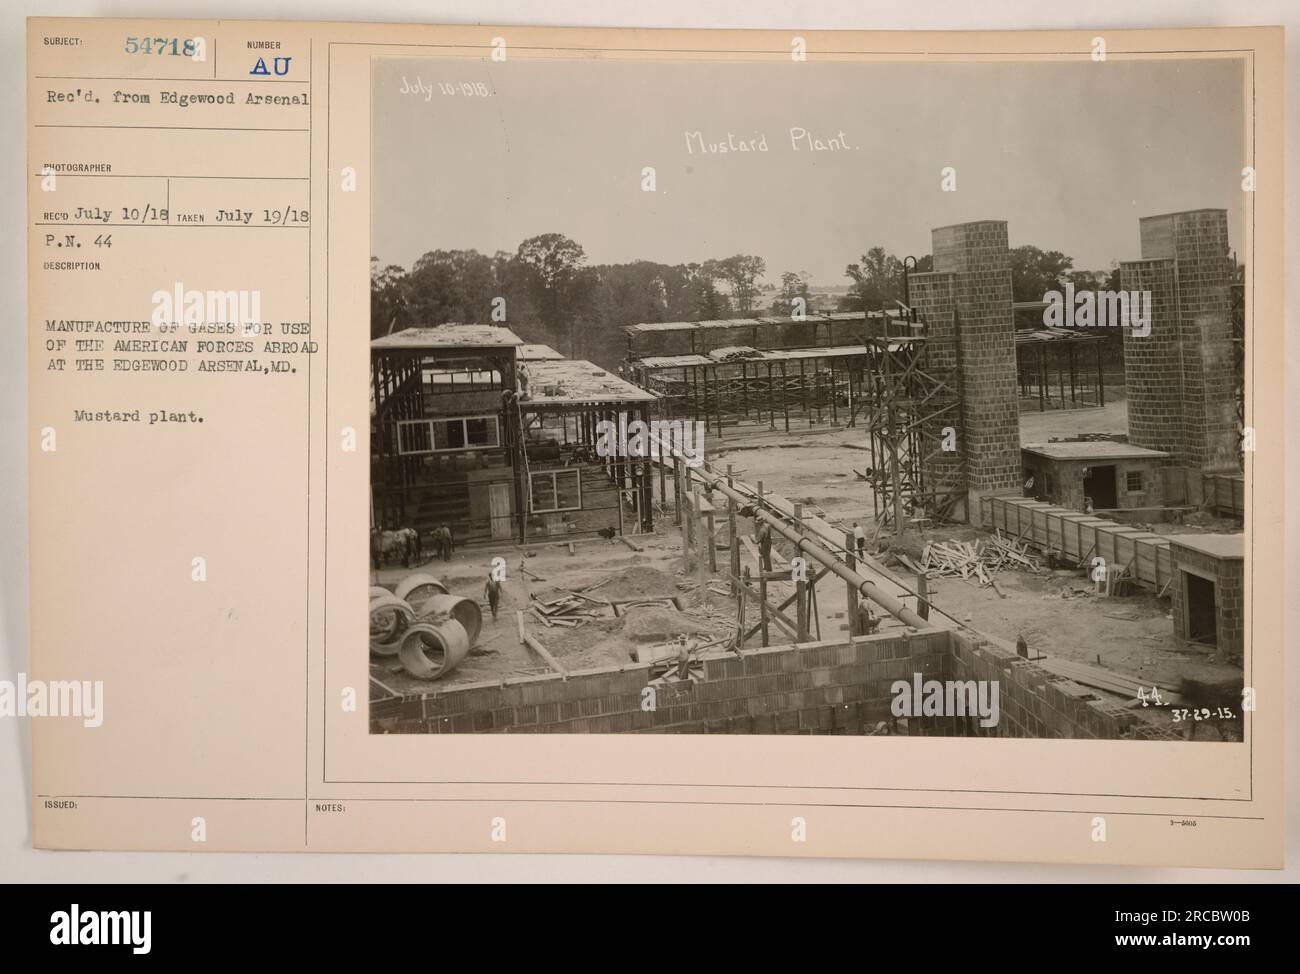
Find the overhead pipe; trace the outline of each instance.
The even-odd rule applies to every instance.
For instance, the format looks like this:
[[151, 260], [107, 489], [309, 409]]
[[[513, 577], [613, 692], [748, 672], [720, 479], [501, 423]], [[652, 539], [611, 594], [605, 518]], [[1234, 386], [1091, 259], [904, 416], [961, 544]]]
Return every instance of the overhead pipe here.
[[[833, 552], [829, 551], [819, 542], [788, 526], [782, 516], [775, 515], [761, 507], [755, 507], [755, 517], [763, 521], [796, 546], [797, 551], [802, 554], [806, 552], [814, 560], [854, 587], [858, 594], [881, 607], [890, 615], [907, 625], [920, 630], [938, 628], [906, 606], [901, 600], [879, 589], [875, 582], [848, 568]], [[726, 478], [701, 468], [693, 470], [687, 465], [688, 474], [704, 480], [725, 496], [739, 504], [762, 503], [761, 498], [737, 490], [726, 483]], [[687, 460], [685, 454], [673, 447], [669, 447], [667, 452], [678, 459]], [[664, 444], [657, 436], [660, 448], [660, 462], [663, 462]]]

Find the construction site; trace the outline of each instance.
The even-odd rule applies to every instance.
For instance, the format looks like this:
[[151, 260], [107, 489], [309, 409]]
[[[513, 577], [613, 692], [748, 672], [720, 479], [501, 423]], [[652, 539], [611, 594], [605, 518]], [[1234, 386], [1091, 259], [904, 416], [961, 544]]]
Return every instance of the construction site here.
[[[1123, 289], [1151, 293], [1150, 333], [1123, 336], [1123, 381], [1103, 370], [1099, 339], [1067, 329], [1016, 329], [1006, 222], [982, 221], [932, 230], [933, 271], [907, 273], [901, 302], [864, 312], [630, 325], [620, 374], [523, 342], [506, 327], [464, 324], [411, 329], [372, 341], [370, 712], [372, 733], [589, 732], [917, 735], [1239, 742], [1246, 635], [1243, 302], [1222, 209], [1141, 218], [1141, 257], [1119, 264]], [[900, 712], [898, 682], [997, 685], [1001, 716], [991, 727], [968, 709]]]

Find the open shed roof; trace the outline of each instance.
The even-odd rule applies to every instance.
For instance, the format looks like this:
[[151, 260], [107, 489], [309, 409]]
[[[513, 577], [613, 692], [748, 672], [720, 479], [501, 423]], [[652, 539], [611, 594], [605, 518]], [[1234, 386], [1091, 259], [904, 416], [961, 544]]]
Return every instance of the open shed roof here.
[[657, 396], [587, 361], [586, 360], [540, 360], [527, 363], [529, 378], [529, 399], [519, 403], [524, 410], [541, 406], [567, 406], [602, 403], [646, 403], [655, 401]]
[[371, 349], [388, 350], [413, 350], [427, 348], [451, 349], [460, 348], [518, 347], [524, 345], [523, 341], [509, 329], [500, 326], [472, 324], [448, 323], [435, 326], [411, 328], [372, 340]]
[[[692, 321], [639, 323], [623, 327], [625, 332], [630, 336], [646, 333], [665, 332], [687, 332], [723, 328], [750, 328], [770, 324], [788, 325], [793, 324], [839, 323], [882, 318], [881, 312], [855, 312], [810, 313], [801, 318], [787, 317], [764, 317]], [[899, 310], [887, 310], [884, 316], [890, 319], [898, 319], [903, 316]]]
[[553, 360], [559, 360], [565, 357], [549, 345], [525, 343], [519, 347], [517, 353], [517, 359], [524, 361]]

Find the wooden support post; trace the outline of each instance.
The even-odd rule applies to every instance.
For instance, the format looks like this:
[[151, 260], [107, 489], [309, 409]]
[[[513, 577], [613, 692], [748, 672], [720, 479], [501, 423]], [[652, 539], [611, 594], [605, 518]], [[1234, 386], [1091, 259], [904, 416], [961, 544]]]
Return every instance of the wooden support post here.
[[708, 371], [707, 367], [697, 367], [692, 370], [696, 378], [696, 401], [697, 409], [703, 412], [706, 432], [711, 432], [712, 426], [712, 419], [709, 407]]
[[[737, 640], [736, 648], [738, 652], [745, 648], [746, 629], [747, 591], [745, 587], [738, 582], [739, 575], [732, 579], [736, 584], [738, 595], [738, 617]], [[738, 551], [738, 542], [736, 550]]]
[[806, 359], [800, 359], [800, 390], [801, 404], [808, 422], [809, 428], [813, 425], [811, 413], [808, 408], [806, 385]]
[[822, 381], [820, 369], [820, 358], [816, 356], [813, 360], [814, 383], [813, 402], [817, 417], [817, 424], [820, 425], [823, 421], [822, 386]]
[[855, 359], [850, 358], [846, 362], [846, 369], [848, 388], [848, 401], [849, 417], [848, 426], [853, 427], [856, 425], [856, 400], [854, 385], [854, 378], [855, 370], [854, 365]]
[[[696, 487], [692, 489], [692, 506], [691, 510], [693, 526], [697, 548], [696, 554], [697, 570], [697, 578], [702, 605], [707, 607], [710, 602], [707, 580], [705, 551], [706, 545], [711, 550], [713, 546], [713, 540], [711, 536], [706, 534], [701, 523], [700, 498], [700, 488]], [[712, 568], [716, 572], [716, 562]]]
[[763, 398], [767, 403], [767, 429], [776, 429], [776, 403], [772, 401], [772, 362], [767, 363], [767, 388], [764, 392]]
[[784, 359], [780, 361], [781, 379], [781, 403], [783, 412], [785, 432], [789, 433], [790, 429], [788, 402], [788, 392], [786, 363]]
[[928, 620], [930, 604], [928, 600], [928, 576], [923, 572], [916, 575], [916, 591], [918, 598], [918, 604], [917, 613], [923, 620]]
[[724, 424], [722, 406], [722, 398], [717, 369], [715, 365], [714, 373], [715, 406], [718, 434], [721, 439], [724, 435]]
[[707, 546], [710, 571], [716, 573], [717, 569], [716, 556], [715, 525], [715, 514], [711, 509], [706, 516], [706, 529], [702, 534], [702, 540]]
[[808, 613], [810, 620], [810, 630], [817, 641], [822, 639], [818, 604], [816, 593], [816, 587], [817, 575], [808, 580]]
[[[653, 458], [648, 448], [639, 461], [640, 471], [640, 504], [642, 516], [642, 530], [646, 532], [654, 531], [653, 504]], [[646, 428], [650, 429], [650, 416], [649, 405], [642, 407], [641, 418]]]
[[692, 504], [692, 495], [693, 489], [691, 472], [689, 467], [683, 464], [684, 475], [682, 493], [682, 502], [685, 509], [684, 514], [684, 520], [686, 539], [686, 546], [689, 548], [693, 546], [695, 537], [695, 519]]
[[1069, 363], [1070, 377], [1070, 394], [1072, 407], [1077, 404], [1076, 393], [1076, 374], [1075, 349], [1072, 344], [1067, 346]]
[[808, 622], [809, 607], [808, 602], [808, 583], [806, 579], [801, 579], [796, 582], [796, 596], [797, 642], [801, 643], [809, 641]]
[[748, 418], [748, 406], [749, 402], [748, 393], [748, 379], [747, 364], [742, 360], [741, 364], [742, 380], [742, 412], [745, 418]]
[[619, 536], [624, 535], [625, 531], [623, 507], [624, 492], [623, 487], [623, 478], [619, 461], [615, 460], [615, 470], [616, 476], [615, 483], [616, 491], [615, 491], [617, 511], [617, 527]]
[[1045, 355], [1045, 343], [1039, 346], [1038, 366], [1039, 364], [1039, 394], [1040, 412], [1045, 411], [1046, 405], [1046, 389], [1047, 385]]
[[659, 441], [659, 457], [658, 470], [660, 501], [666, 511], [667, 506], [666, 485], [666, 473], [667, 457], [664, 452], [665, 448], [662, 436]]
[[[729, 565], [731, 577], [731, 591], [734, 596], [742, 587], [739, 583], [741, 572], [740, 540], [737, 523], [736, 503], [734, 499], [729, 496], [727, 500], [728, 522]], [[727, 464], [727, 486], [733, 486], [733, 469], [732, 464]]]
[[761, 645], [766, 648], [769, 644], [767, 585], [766, 573], [760, 564], [759, 580], [760, 623]]
[[674, 524], [679, 527], [683, 524], [682, 511], [683, 481], [682, 476], [683, 462], [679, 456], [672, 455], [674, 487]]
[[[846, 581], [846, 617], [848, 621], [848, 630], [850, 637], [861, 635], [858, 631], [857, 610], [857, 604], [858, 592], [853, 583]], [[856, 539], [853, 532], [844, 531], [845, 566], [851, 571], [856, 571]]]
[[1099, 406], [1105, 406], [1104, 387], [1104, 378], [1102, 362], [1102, 342], [1095, 342], [1096, 354], [1097, 378], [1098, 402]]
[[828, 357], [828, 361], [830, 372], [830, 389], [832, 420], [833, 425], [838, 425], [838, 406], [837, 402], [838, 398], [837, 382], [835, 366], [835, 357]]

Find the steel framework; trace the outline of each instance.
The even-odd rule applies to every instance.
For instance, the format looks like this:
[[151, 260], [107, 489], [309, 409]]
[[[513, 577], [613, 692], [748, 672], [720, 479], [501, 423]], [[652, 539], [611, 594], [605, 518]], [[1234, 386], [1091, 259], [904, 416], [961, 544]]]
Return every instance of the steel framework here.
[[965, 466], [961, 458], [962, 402], [956, 368], [944, 368], [939, 355], [931, 355], [931, 346], [911, 310], [903, 324], [886, 319], [867, 323], [876, 332], [865, 335], [871, 361], [862, 388], [863, 414], [868, 433], [870, 465], [864, 473], [873, 493], [873, 511], [878, 524], [890, 524], [897, 534], [913, 522], [958, 519], [955, 509], [966, 504]]

